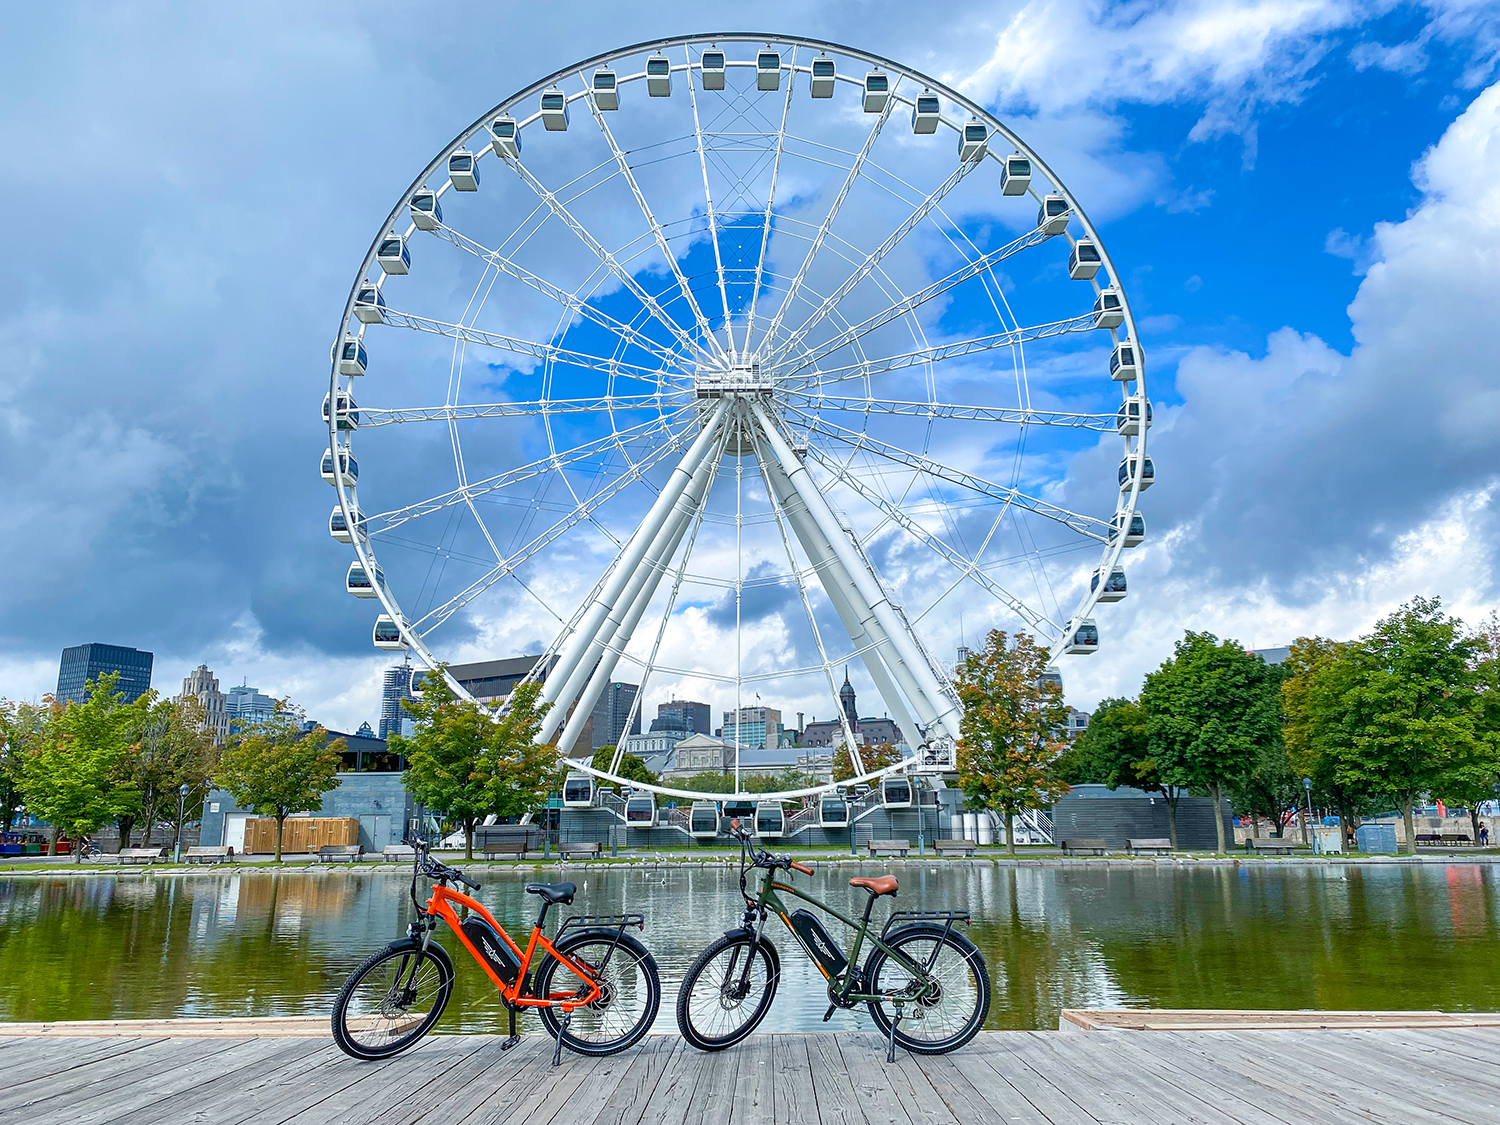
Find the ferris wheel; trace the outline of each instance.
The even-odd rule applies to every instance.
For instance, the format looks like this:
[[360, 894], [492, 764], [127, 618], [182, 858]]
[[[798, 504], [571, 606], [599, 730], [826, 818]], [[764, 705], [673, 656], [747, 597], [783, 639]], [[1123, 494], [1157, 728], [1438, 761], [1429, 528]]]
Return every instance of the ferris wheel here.
[[[873, 778], [838, 696], [846, 665], [862, 670], [909, 750], [895, 769], [950, 769], [961, 710], [939, 652], [958, 642], [956, 619], [1028, 630], [1058, 658], [1099, 649], [1095, 607], [1126, 596], [1122, 554], [1146, 535], [1137, 500], [1155, 476], [1145, 445], [1151, 416], [1137, 331], [1118, 272], [1079, 203], [1039, 154], [977, 104], [933, 79], [867, 52], [805, 38], [726, 34], [654, 40], [586, 60], [519, 91], [466, 127], [417, 176], [378, 231], [351, 288], [333, 351], [321, 475], [337, 490], [329, 534], [354, 548], [347, 591], [379, 602], [373, 644], [411, 652], [430, 667], [457, 654], [546, 650], [534, 671], [552, 708], [538, 737], [570, 753], [610, 684], [636, 683], [635, 714], [652, 698], [706, 700], [734, 715], [736, 735], [759, 702], [834, 716], [862, 781]], [[609, 770], [569, 764], [618, 784], [619, 754]], [[658, 784], [659, 794], [703, 795]]]

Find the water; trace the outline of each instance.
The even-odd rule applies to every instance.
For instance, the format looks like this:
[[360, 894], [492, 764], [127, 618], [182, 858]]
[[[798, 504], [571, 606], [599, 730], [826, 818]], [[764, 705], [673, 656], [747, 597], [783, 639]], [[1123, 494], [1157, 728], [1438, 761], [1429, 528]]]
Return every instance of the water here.
[[[1500, 1010], [1500, 867], [1457, 865], [1385, 866], [911, 868], [901, 871], [901, 909], [968, 907], [976, 920], [969, 934], [984, 952], [995, 988], [989, 1028], [1054, 1028], [1063, 1007], [1267, 1008]], [[390, 871], [331, 872], [0, 880], [0, 1019], [15, 1020], [325, 1014], [346, 974], [370, 952], [401, 935], [411, 915], [407, 877]], [[676, 985], [700, 948], [736, 923], [740, 908], [734, 871], [593, 869], [568, 873], [580, 884], [576, 913], [640, 912], [649, 919], [644, 939], [660, 963], [665, 991], [657, 1031], [673, 1030]], [[839, 1012], [824, 1026], [825, 984], [774, 919], [785, 975], [766, 1030], [867, 1028], [864, 1012]], [[504, 1015], [486, 979], [450, 935], [443, 939], [458, 965], [458, 984], [441, 1031], [500, 1031]], [[527, 874], [492, 872], [479, 896], [516, 937], [528, 930], [537, 901], [523, 892]], [[862, 909], [865, 894], [846, 887], [850, 868], [827, 869], [795, 882], [851, 913]]]

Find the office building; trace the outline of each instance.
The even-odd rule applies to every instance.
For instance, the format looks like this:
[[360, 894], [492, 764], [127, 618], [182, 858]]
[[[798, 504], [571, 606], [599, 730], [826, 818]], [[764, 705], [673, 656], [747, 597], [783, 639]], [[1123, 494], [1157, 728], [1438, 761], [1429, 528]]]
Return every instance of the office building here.
[[[711, 707], [706, 703], [674, 699], [658, 705], [658, 719], [677, 719], [685, 723], [683, 727], [661, 728], [664, 729], [683, 729], [690, 733], [710, 734], [712, 729]], [[657, 729], [654, 722], [652, 729]]]
[[778, 709], [756, 706], [740, 708], [738, 712], [724, 711], [723, 739], [727, 742], [736, 742], [745, 747], [764, 749], [775, 749], [780, 746], [784, 729], [781, 720], [781, 714]]
[[219, 689], [218, 680], [205, 665], [201, 664], [183, 681], [183, 688], [177, 699], [196, 698], [204, 710], [203, 726], [212, 733], [215, 744], [222, 744], [229, 732], [229, 718], [226, 708], [226, 696]]
[[402, 734], [406, 733], [405, 721], [410, 717], [402, 705], [402, 701], [413, 697], [413, 669], [408, 662], [387, 669], [383, 676], [382, 700], [379, 722], [379, 739], [387, 739], [391, 733]]
[[[507, 659], [450, 665], [447, 672], [475, 700], [482, 703], [497, 703], [507, 698], [514, 689], [537, 665], [542, 658], [541, 653]], [[538, 678], [543, 683], [558, 658], [554, 655], [549, 657]]]
[[611, 682], [605, 686], [596, 703], [592, 713], [591, 745], [595, 749], [604, 746], [618, 746], [626, 734], [637, 735], [641, 733], [640, 712], [633, 707], [639, 690], [639, 685], [619, 682]]
[[96, 642], [67, 648], [62, 651], [56, 694], [58, 702], [86, 702], [88, 683], [96, 682], [101, 675], [117, 672], [116, 693], [123, 693], [125, 703], [132, 702], [150, 689], [154, 653], [128, 647], [105, 644]]
[[272, 721], [276, 714], [276, 700], [262, 693], [256, 688], [242, 684], [238, 686], [232, 686], [226, 696], [225, 707], [230, 727], [239, 728]]

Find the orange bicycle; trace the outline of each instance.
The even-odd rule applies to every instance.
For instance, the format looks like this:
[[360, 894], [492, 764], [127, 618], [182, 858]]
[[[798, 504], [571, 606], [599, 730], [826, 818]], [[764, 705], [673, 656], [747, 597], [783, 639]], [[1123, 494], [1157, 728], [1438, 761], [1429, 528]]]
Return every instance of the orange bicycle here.
[[[556, 1044], [553, 1063], [559, 1063], [563, 1046], [585, 1055], [604, 1056], [630, 1047], [648, 1032], [658, 1011], [661, 991], [657, 965], [647, 949], [628, 929], [645, 927], [642, 914], [568, 917], [551, 940], [543, 930], [551, 906], [571, 904], [576, 890], [574, 883], [528, 884], [525, 891], [541, 898], [541, 909], [523, 950], [479, 901], [448, 886], [453, 881], [477, 891], [481, 886], [460, 871], [432, 859], [421, 843], [416, 845], [410, 894], [418, 918], [408, 926], [407, 937], [373, 954], [353, 972], [336, 999], [332, 1017], [333, 1038], [347, 1054], [365, 1061], [389, 1057], [417, 1043], [438, 1021], [452, 993], [455, 969], [446, 951], [432, 939], [440, 921], [445, 922], [496, 987], [509, 1014], [510, 1037], [501, 1048], [507, 1050], [519, 1041], [515, 1019], [520, 1008], [535, 1008]], [[419, 877], [435, 880], [425, 905], [416, 897]]]

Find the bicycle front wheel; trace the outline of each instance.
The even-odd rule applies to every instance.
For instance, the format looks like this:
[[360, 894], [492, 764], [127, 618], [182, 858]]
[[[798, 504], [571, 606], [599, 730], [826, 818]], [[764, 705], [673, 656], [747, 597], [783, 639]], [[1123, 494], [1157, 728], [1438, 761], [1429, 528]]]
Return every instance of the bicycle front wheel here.
[[980, 1031], [990, 1006], [991, 988], [982, 953], [966, 938], [938, 927], [916, 926], [897, 931], [885, 942], [922, 970], [916, 972], [877, 946], [865, 961], [864, 974], [868, 992], [881, 994], [882, 999], [866, 1002], [871, 1016], [883, 1035], [888, 1035], [897, 1011], [888, 997], [916, 996], [925, 981], [936, 985], [903, 1004], [895, 1035], [896, 1043], [917, 1054], [949, 1053], [971, 1040]]
[[332, 1015], [332, 1033], [339, 1047], [354, 1058], [373, 1060], [389, 1057], [413, 1045], [429, 1032], [442, 1014], [453, 990], [454, 970], [447, 953], [434, 942], [424, 951], [416, 940], [397, 942], [371, 956], [354, 971], [337, 996]]
[[677, 1018], [681, 1034], [692, 1046], [705, 1051], [720, 1051], [745, 1039], [763, 1019], [775, 995], [779, 977], [779, 963], [773, 946], [763, 940], [758, 943], [748, 934], [737, 934], [719, 939], [700, 954], [684, 978], [677, 1002]]
[[[560, 1008], [541, 1008], [541, 1017], [548, 1032], [571, 1050], [581, 1054], [599, 1056], [611, 1054], [631, 1046], [648, 1032], [659, 1010], [661, 988], [656, 963], [647, 949], [632, 935], [617, 936], [613, 931], [582, 931], [557, 944], [557, 950], [599, 984], [602, 994], [595, 1002], [574, 1009], [564, 1028]], [[567, 965], [549, 956], [536, 976], [535, 995], [557, 999], [588, 994], [591, 984]]]

